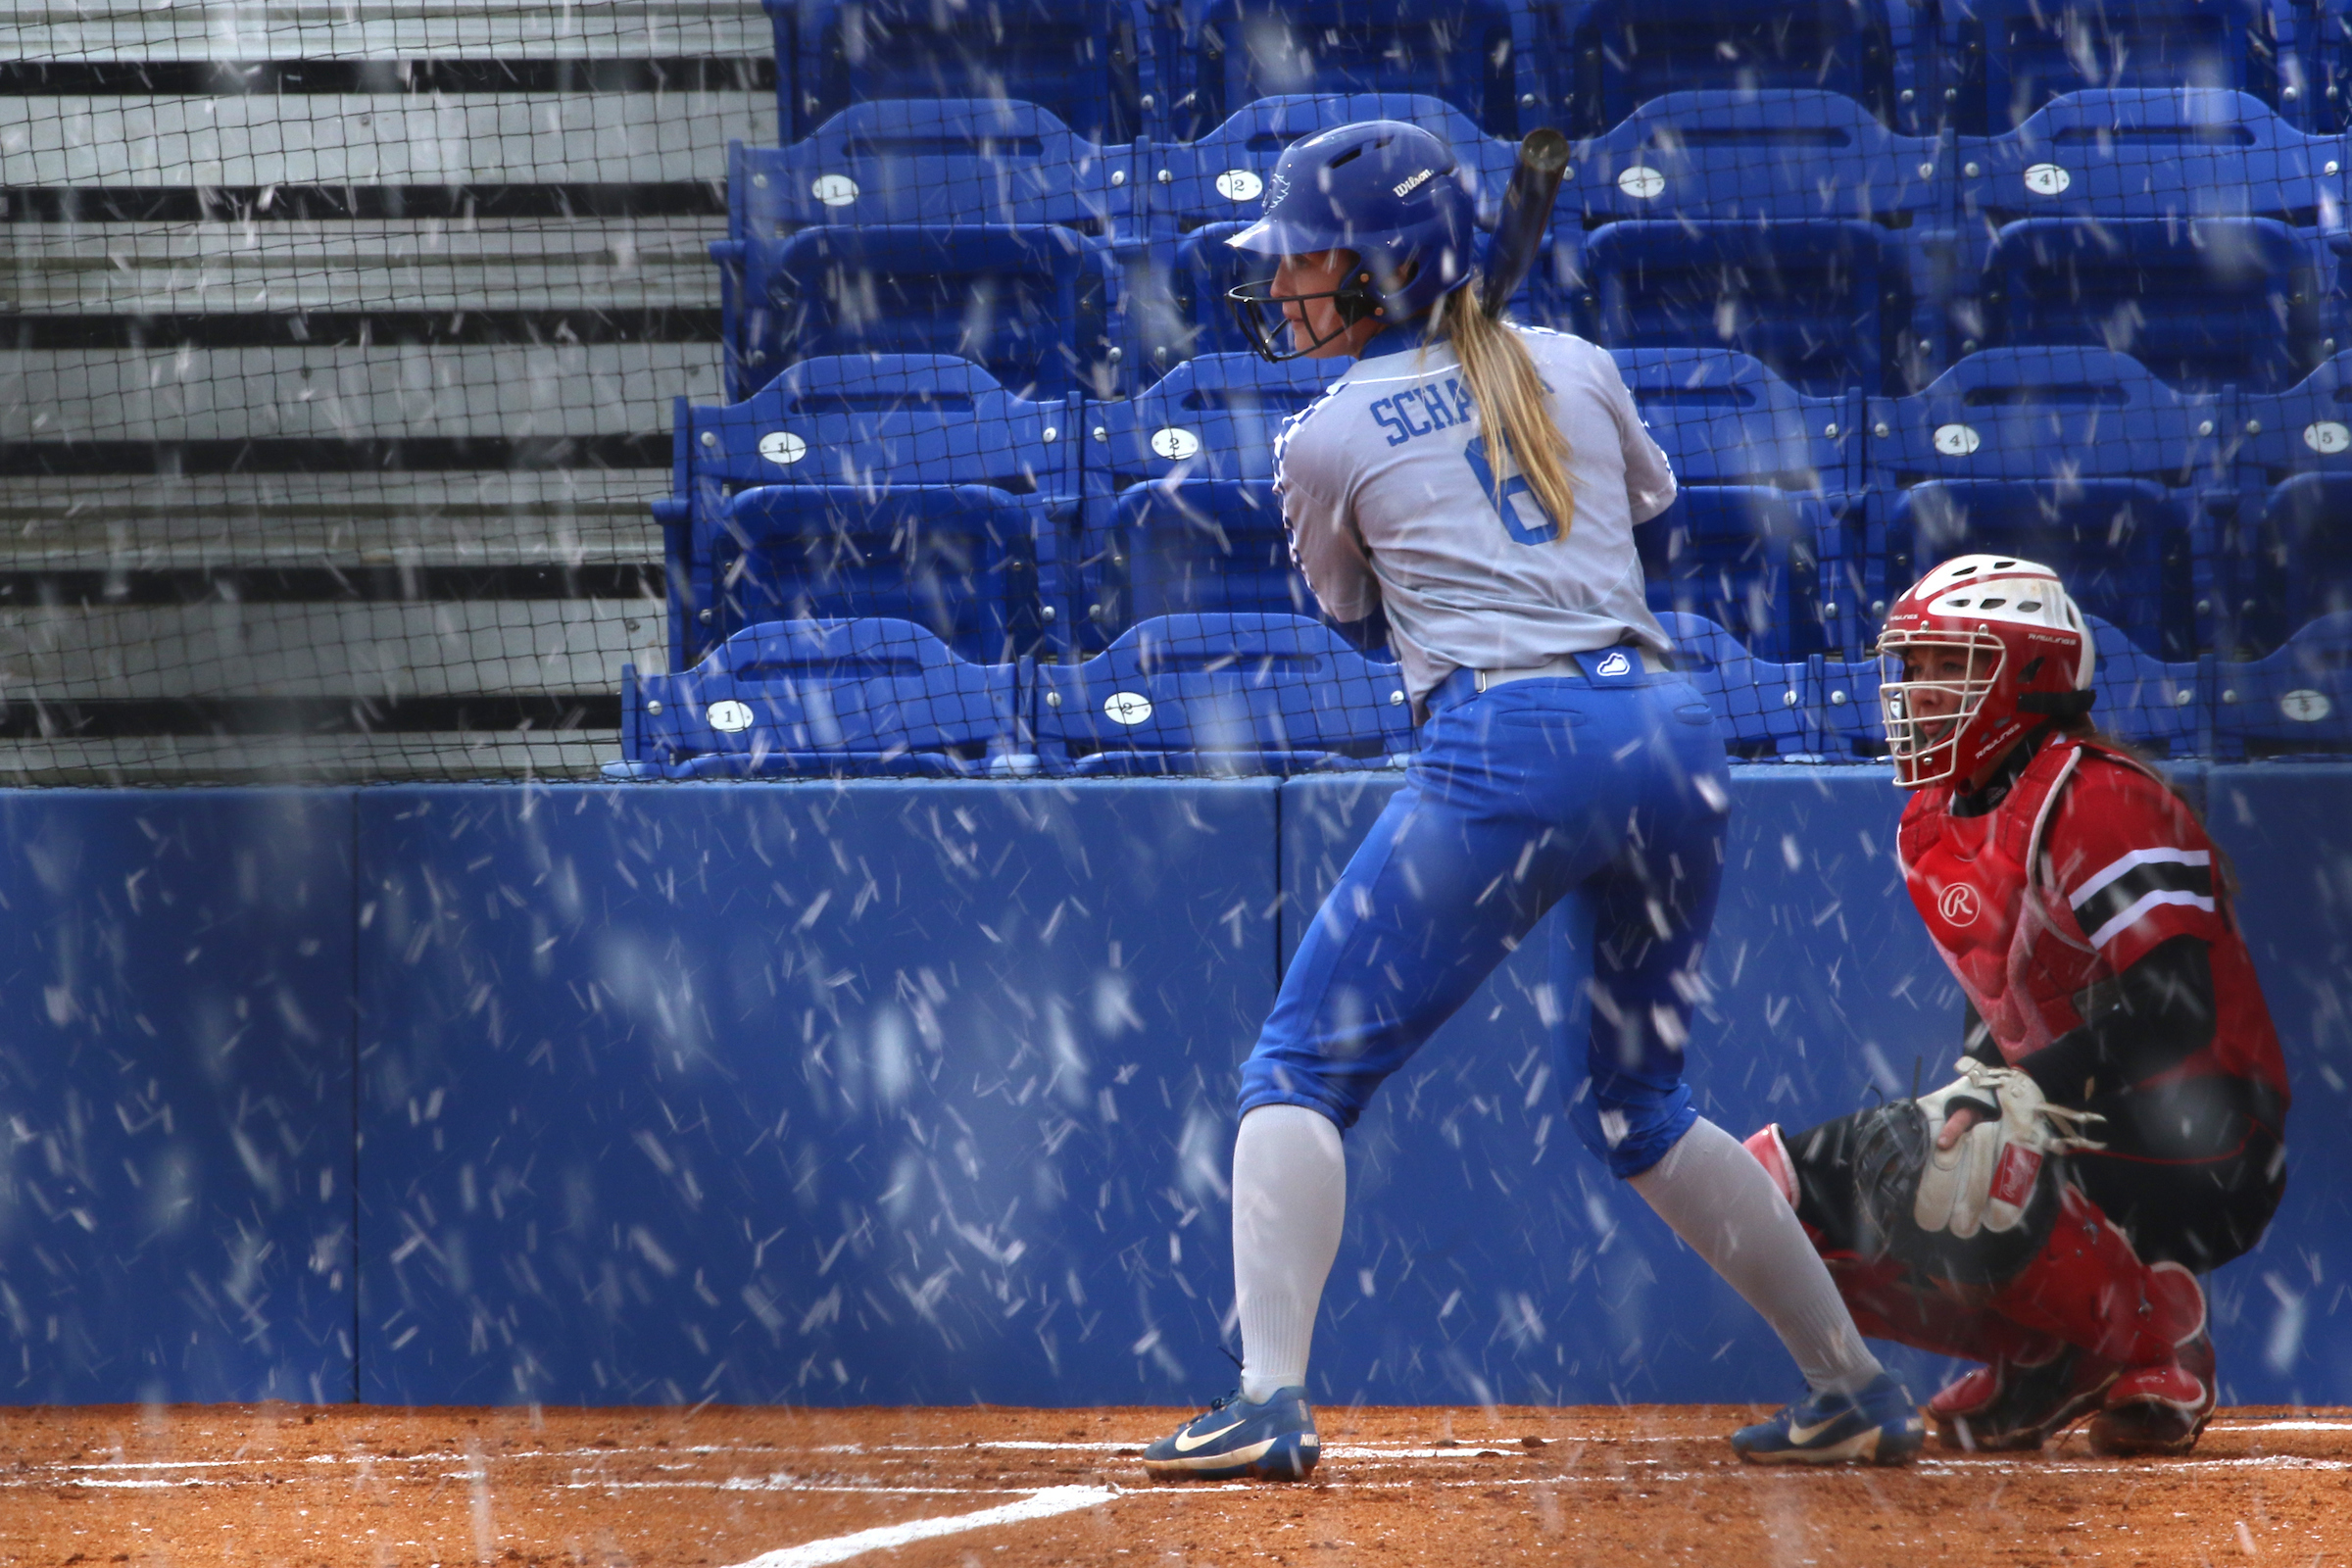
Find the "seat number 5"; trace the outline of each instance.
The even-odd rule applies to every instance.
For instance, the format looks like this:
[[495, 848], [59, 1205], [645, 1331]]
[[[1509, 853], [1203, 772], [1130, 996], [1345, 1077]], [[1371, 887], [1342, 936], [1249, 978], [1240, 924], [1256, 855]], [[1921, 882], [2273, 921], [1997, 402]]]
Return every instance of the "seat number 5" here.
[[[1510, 537], [1524, 545], [1547, 544], [1558, 536], [1557, 520], [1544, 509], [1522, 474], [1515, 473], [1498, 488], [1481, 434], [1468, 442], [1464, 455], [1484, 494], [1491, 500]], [[1537, 520], [1536, 527], [1527, 526], [1523, 519], [1531, 516]]]

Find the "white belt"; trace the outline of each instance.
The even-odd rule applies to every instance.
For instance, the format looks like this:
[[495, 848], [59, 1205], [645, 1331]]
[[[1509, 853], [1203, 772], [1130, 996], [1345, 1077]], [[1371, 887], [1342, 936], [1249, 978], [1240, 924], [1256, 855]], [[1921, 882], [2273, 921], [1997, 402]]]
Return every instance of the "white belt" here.
[[[1474, 671], [1474, 687], [1481, 694], [1496, 686], [1527, 679], [1545, 678], [1582, 677], [1584, 670], [1573, 656], [1563, 656], [1539, 665]], [[1646, 673], [1668, 672], [1672, 666], [1645, 646], [1628, 650], [1638, 655]]]

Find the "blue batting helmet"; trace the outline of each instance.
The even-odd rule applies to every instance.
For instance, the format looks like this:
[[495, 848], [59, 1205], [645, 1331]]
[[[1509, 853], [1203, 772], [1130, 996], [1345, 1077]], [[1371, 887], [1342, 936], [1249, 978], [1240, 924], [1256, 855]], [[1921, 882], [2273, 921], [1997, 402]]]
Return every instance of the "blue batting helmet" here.
[[[1334, 296], [1344, 320], [1375, 316], [1394, 321], [1414, 318], [1468, 279], [1474, 268], [1478, 181], [1439, 136], [1405, 122], [1374, 121], [1332, 128], [1298, 140], [1283, 153], [1270, 178], [1261, 220], [1226, 241], [1238, 250], [1274, 258], [1339, 250], [1355, 253], [1360, 267]], [[1259, 283], [1232, 292], [1247, 326], [1275, 298]], [[1265, 352], [1263, 329], [1251, 331]]]

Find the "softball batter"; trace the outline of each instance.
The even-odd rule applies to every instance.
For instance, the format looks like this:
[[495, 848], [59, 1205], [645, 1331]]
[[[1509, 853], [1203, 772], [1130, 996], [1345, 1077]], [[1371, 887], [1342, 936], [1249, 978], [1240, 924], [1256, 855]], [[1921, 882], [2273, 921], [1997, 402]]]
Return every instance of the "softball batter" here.
[[1911, 1397], [1874, 1359], [1787, 1201], [1738, 1141], [1694, 1112], [1681, 1064], [1701, 945], [1713, 914], [1729, 800], [1722, 738], [1697, 693], [1672, 671], [1670, 642], [1646, 607], [1632, 528], [1671, 505], [1676, 483], [1606, 353], [1577, 337], [1496, 322], [1480, 312], [1472, 282], [1475, 184], [1440, 139], [1408, 123], [1373, 121], [1299, 140], [1277, 163], [1262, 220], [1228, 242], [1279, 262], [1272, 281], [1233, 291], [1243, 323], [1267, 359], [1356, 357], [1360, 363], [1277, 437], [1277, 484], [1295, 558], [1331, 620], [1360, 645], [1394, 647], [1423, 729], [1410, 770], [1306, 932], [1245, 1071], [1233, 1175], [1235, 1269], [1244, 1356], [1241, 1389], [1145, 1452], [1156, 1478], [1305, 1477], [1320, 1451], [1304, 1380], [1313, 1319], [1343, 1231], [1344, 1135], [1376, 1091], [1486, 979], [1556, 902], [1581, 900], [1593, 919], [1591, 1030], [1581, 1070], [1561, 1075], [1578, 1136], [1764, 1315], [1797, 1360], [1809, 1396], [1732, 1440], [1743, 1457], [1766, 1462], [1901, 1461], [1919, 1448], [1925, 1427]]

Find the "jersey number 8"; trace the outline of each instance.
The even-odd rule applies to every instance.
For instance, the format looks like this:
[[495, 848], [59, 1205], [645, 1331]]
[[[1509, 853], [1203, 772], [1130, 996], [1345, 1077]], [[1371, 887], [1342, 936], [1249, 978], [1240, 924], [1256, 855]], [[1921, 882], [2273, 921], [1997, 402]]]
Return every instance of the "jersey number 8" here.
[[[1557, 522], [1541, 504], [1523, 474], [1515, 473], [1498, 488], [1481, 435], [1469, 440], [1464, 455], [1481, 488], [1494, 506], [1498, 515], [1510, 536], [1523, 545], [1540, 545], [1551, 542], [1558, 534]], [[1534, 529], [1524, 525], [1522, 516], [1530, 513], [1541, 521]]]

